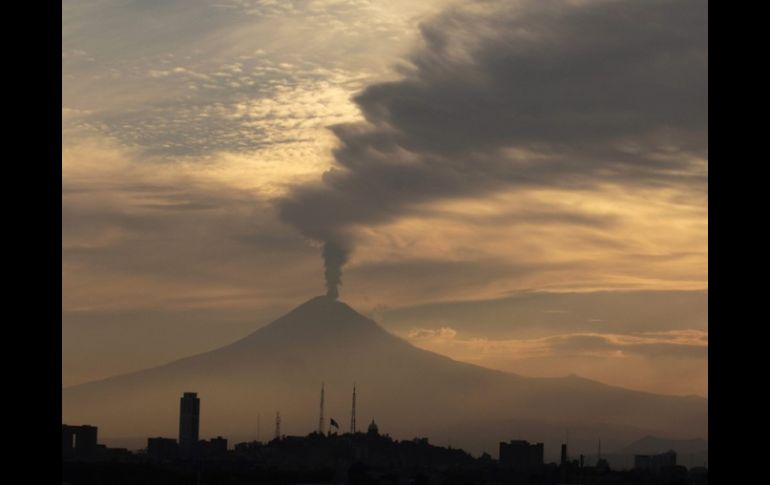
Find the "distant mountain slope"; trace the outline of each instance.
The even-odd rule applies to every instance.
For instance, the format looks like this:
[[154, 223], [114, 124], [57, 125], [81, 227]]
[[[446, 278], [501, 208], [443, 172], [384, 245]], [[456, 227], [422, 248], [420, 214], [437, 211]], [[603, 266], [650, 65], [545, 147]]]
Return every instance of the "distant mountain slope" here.
[[701, 452], [708, 449], [708, 442], [702, 438], [692, 439], [684, 439], [682, 440], [662, 438], [648, 435], [618, 450], [617, 453], [628, 454], [654, 454], [661, 453], [672, 450], [680, 454]]
[[[685, 466], [689, 468], [699, 466], [706, 466], [708, 462], [708, 441], [700, 438], [694, 439], [671, 439], [648, 435], [622, 447], [610, 448], [616, 451], [603, 454], [613, 468], [624, 469], [633, 468], [635, 455], [642, 455], [659, 454], [672, 450], [677, 453], [677, 464]], [[587, 454], [586, 459], [590, 463], [595, 462], [596, 454]]]
[[320, 382], [326, 382], [326, 415], [335, 418], [346, 432], [350, 414], [350, 392], [354, 382], [358, 384], [358, 428], [374, 417], [382, 430], [398, 438], [429, 436], [435, 441], [450, 440], [452, 445], [478, 452], [484, 449], [496, 456], [499, 439], [563, 436], [562, 429], [581, 427], [587, 440], [592, 429], [605, 431], [604, 443], [619, 445], [652, 433], [687, 438], [707, 436], [707, 401], [701, 398], [665, 396], [617, 388], [574, 376], [562, 378], [527, 378], [460, 362], [415, 347], [393, 335], [343, 303], [323, 296], [311, 299], [280, 318], [239, 341], [213, 351], [185, 358], [162, 366], [63, 389], [63, 422], [98, 424], [102, 437], [166, 435], [176, 436], [179, 398], [184, 391], [197, 391], [201, 399], [201, 435], [219, 434], [233, 438], [253, 438], [258, 414], [262, 417], [263, 439], [276, 411], [281, 411], [283, 434], [306, 434], [317, 427]]

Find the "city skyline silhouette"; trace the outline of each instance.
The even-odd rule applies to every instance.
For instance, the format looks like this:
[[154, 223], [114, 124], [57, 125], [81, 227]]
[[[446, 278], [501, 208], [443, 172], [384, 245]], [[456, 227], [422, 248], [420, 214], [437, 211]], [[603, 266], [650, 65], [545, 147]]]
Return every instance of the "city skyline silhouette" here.
[[[398, 478], [422, 481], [445, 481], [468, 477], [527, 483], [618, 483], [643, 481], [650, 484], [679, 483], [706, 484], [708, 475], [705, 443], [666, 441], [648, 436], [626, 447], [625, 453], [603, 453], [599, 439], [596, 456], [570, 453], [569, 440], [561, 444], [559, 461], [547, 463], [544, 458], [544, 444], [515, 439], [500, 442], [497, 458], [485, 453], [475, 458], [461, 449], [433, 444], [425, 437], [408, 440], [396, 440], [382, 433], [373, 418], [364, 432], [355, 429], [355, 403], [351, 410], [351, 431], [342, 433], [330, 430], [326, 433], [316, 430], [305, 436], [288, 436], [280, 432], [280, 412], [276, 412], [276, 433], [273, 439], [263, 442], [256, 440], [238, 443], [228, 448], [228, 439], [221, 436], [207, 440], [198, 439], [197, 426], [200, 421], [200, 400], [195, 392], [186, 392], [179, 398], [179, 438], [149, 437], [145, 448], [132, 452], [124, 448], [111, 448], [97, 442], [98, 427], [62, 425], [62, 452], [65, 474], [76, 478], [95, 464], [103, 464], [100, 471], [92, 470], [89, 475], [96, 480], [111, 467], [122, 467], [149, 483], [171, 474], [182, 480], [187, 476], [206, 474], [206, 479], [218, 483], [224, 471], [230, 481], [239, 476], [240, 480], [263, 481], [301, 480], [303, 476], [314, 480], [351, 483], [380, 483]], [[687, 466], [681, 466], [681, 455], [674, 448], [682, 449]], [[319, 421], [323, 421], [324, 409], [320, 406]], [[694, 448], [699, 452], [687, 455]]]

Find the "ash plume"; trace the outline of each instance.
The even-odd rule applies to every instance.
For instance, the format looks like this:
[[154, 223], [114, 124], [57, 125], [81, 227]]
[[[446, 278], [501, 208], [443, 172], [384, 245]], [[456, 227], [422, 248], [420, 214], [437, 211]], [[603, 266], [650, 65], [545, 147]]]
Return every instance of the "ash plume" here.
[[325, 273], [325, 278], [327, 290], [327, 296], [337, 299], [339, 295], [339, 287], [342, 283], [341, 279], [342, 273], [342, 268], [349, 258], [350, 250], [341, 243], [330, 241], [324, 243], [322, 254], [324, 259]]
[[335, 164], [318, 182], [297, 186], [278, 203], [279, 216], [308, 237], [322, 243], [328, 295], [337, 297], [343, 267], [353, 246], [356, 227], [376, 225], [399, 218], [413, 209], [443, 199], [478, 196], [530, 187], [564, 190], [584, 190], [604, 184], [653, 187], [676, 186], [703, 191], [707, 185], [707, 10], [701, 0], [630, 0], [614, 2], [528, 1], [486, 0], [453, 7], [420, 26], [423, 44], [410, 55], [401, 80], [371, 84], [353, 99], [366, 121], [332, 126], [339, 143], [334, 153]]

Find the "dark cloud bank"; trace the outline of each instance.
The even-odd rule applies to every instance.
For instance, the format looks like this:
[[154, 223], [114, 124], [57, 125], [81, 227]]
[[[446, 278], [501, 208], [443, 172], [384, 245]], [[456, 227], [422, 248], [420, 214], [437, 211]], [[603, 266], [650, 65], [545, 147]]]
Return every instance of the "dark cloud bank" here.
[[354, 99], [367, 121], [330, 127], [340, 142], [334, 153], [336, 164], [315, 184], [298, 186], [278, 204], [282, 219], [298, 228], [305, 236], [323, 243], [329, 296], [336, 296], [342, 269], [353, 246], [351, 227], [387, 222], [426, 202], [454, 197], [479, 195], [522, 187], [548, 187], [588, 189], [602, 183], [705, 188], [707, 147], [707, 4], [705, 0], [660, 1], [634, 0], [576, 5], [558, 1], [540, 2], [478, 1], [448, 11], [421, 26], [423, 44], [400, 69], [402, 80], [371, 85]]

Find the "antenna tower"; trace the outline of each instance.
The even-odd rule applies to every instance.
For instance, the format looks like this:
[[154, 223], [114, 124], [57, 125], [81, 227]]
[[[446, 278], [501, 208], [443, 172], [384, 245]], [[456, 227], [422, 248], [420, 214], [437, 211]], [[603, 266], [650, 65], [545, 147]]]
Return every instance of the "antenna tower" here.
[[598, 442], [598, 460], [601, 460], [601, 439], [599, 439]]
[[354, 382], [352, 398], [352, 407], [350, 427], [352, 435], [356, 433], [356, 387]]
[[276, 412], [275, 429], [275, 439], [279, 439], [281, 435], [281, 421], [280, 412]]
[[320, 401], [320, 410], [318, 430], [320, 434], [324, 435], [324, 383], [322, 382], [321, 394]]

